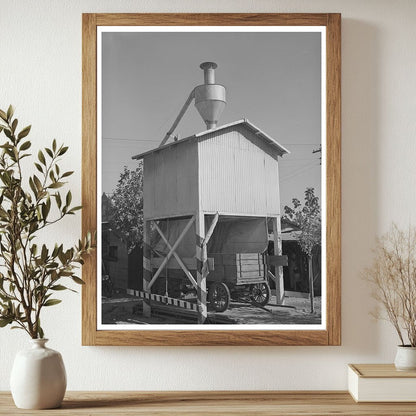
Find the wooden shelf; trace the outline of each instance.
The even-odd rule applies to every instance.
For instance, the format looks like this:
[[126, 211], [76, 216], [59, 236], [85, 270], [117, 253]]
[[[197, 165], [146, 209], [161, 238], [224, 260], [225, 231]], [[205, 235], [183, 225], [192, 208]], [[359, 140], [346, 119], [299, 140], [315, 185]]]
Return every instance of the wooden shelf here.
[[0, 392], [0, 415], [36, 415], [43, 414], [48, 416], [71, 415], [115, 415], [119, 416], [134, 415], [168, 415], [173, 416], [196, 415], [206, 416], [217, 415], [265, 415], [269, 416], [288, 415], [313, 415], [317, 416], [332, 415], [359, 415], [384, 416], [415, 415], [415, 403], [355, 403], [348, 393], [332, 391], [260, 392], [245, 391], [235, 392], [211, 392], [68, 392], [65, 397], [62, 408], [44, 411], [23, 410], [15, 408], [11, 395], [7, 392]]

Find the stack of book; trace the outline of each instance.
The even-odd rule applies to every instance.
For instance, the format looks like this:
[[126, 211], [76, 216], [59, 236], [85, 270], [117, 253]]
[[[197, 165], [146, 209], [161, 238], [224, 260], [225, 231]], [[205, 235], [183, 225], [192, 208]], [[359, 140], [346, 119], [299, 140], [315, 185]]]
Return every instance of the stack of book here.
[[348, 369], [348, 388], [350, 393], [356, 402], [416, 402], [416, 371], [398, 371], [393, 364], [349, 364]]

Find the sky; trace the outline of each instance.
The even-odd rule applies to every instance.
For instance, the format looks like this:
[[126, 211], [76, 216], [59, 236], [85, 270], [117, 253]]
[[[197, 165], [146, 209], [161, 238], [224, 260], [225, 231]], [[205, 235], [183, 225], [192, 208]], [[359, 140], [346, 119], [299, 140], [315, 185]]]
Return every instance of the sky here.
[[[144, 32], [135, 33], [107, 32], [102, 34], [102, 190], [109, 194], [113, 192], [124, 166], [134, 169], [138, 162], [131, 159], [132, 156], [157, 147], [171, 126], [193, 88], [203, 83], [203, 71], [198, 67], [203, 61], [217, 62], [216, 82], [225, 86], [227, 93], [227, 104], [217, 126], [246, 118], [292, 152], [279, 160], [281, 205], [290, 205], [292, 198], [302, 199], [306, 187], [314, 187], [319, 197], [321, 190], [321, 176], [320, 153], [311, 153], [321, 146], [321, 33], [255, 32], [222, 33]], [[206, 130], [205, 124], [192, 103], [174, 132], [181, 138]]]

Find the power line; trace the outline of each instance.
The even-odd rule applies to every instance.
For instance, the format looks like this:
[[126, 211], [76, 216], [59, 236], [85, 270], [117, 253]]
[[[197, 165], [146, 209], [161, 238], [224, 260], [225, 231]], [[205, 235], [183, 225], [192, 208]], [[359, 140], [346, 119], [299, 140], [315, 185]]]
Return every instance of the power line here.
[[286, 182], [292, 179], [297, 176], [298, 176], [302, 174], [306, 171], [313, 167], [317, 167], [319, 166], [315, 164], [311, 164], [304, 167], [302, 167], [296, 171], [290, 174], [285, 177], [282, 177], [281, 180], [282, 182]]
[[308, 163], [310, 164], [295, 167], [290, 171], [286, 173], [287, 174], [281, 176], [281, 180], [286, 180], [286, 179], [296, 175], [297, 173], [302, 171], [306, 168], [313, 165], [311, 164], [313, 163]]

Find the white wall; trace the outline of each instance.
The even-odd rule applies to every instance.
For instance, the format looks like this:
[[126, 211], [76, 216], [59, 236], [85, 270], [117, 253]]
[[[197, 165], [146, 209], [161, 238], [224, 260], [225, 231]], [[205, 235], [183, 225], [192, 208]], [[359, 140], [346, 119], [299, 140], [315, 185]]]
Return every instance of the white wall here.
[[[44, 320], [51, 347], [62, 352], [68, 372], [69, 389], [141, 390], [228, 389], [346, 389], [346, 364], [350, 362], [392, 362], [397, 340], [391, 327], [383, 323], [373, 321], [369, 314], [372, 304], [366, 284], [359, 279], [359, 272], [369, 260], [375, 235], [385, 230], [393, 219], [402, 226], [416, 220], [415, 164], [416, 146], [416, 49], [413, 44], [416, 37], [416, 2], [379, 0], [259, 0], [255, 1], [245, 0], [155, 0], [151, 1], [117, 0], [84, 0], [62, 1], [0, 0], [0, 108], [13, 102], [23, 123], [33, 123], [32, 137], [35, 147], [46, 145], [54, 136], [71, 146], [66, 165], [74, 167], [77, 172], [71, 183], [75, 195], [80, 199], [81, 143], [81, 12], [342, 12], [342, 18], [342, 255], [342, 347], [203, 347], [197, 348], [175, 347], [80, 347], [81, 305], [80, 297], [71, 293], [66, 294], [63, 304], [49, 310]], [[27, 339], [23, 333], [3, 328], [0, 332], [0, 390], [8, 390], [8, 379], [15, 351], [26, 347]], [[78, 237], [80, 230], [80, 217], [76, 217], [47, 236], [52, 243], [56, 238], [69, 244]]]

